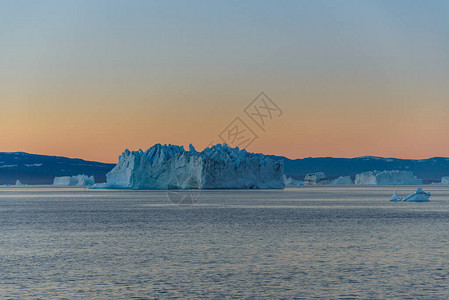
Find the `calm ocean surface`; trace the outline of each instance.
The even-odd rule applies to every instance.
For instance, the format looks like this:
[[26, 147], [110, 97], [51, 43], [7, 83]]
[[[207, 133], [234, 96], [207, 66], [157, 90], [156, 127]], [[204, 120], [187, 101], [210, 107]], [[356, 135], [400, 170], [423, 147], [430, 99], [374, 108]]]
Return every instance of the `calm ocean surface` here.
[[[320, 298], [367, 299], [378, 298], [449, 299], [449, 186], [425, 186], [433, 195], [429, 203], [390, 203], [393, 187], [310, 187], [268, 191], [259, 190], [243, 191], [203, 191], [197, 204], [186, 206], [174, 205], [165, 191], [109, 191], [61, 188], [0, 188], [0, 299], [49, 298], [87, 299], [160, 298]], [[400, 195], [413, 192], [415, 187], [397, 187]]]

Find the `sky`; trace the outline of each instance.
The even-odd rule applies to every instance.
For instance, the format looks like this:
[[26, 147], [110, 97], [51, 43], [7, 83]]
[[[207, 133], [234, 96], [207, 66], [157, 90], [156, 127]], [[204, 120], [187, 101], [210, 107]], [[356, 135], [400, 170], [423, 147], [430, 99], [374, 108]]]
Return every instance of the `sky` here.
[[[186, 145], [191, 143], [199, 149], [224, 140], [222, 133], [231, 128], [237, 117], [257, 138], [245, 146], [249, 151], [281, 155], [293, 158], [330, 156], [335, 157], [355, 157], [369, 155], [404, 158], [449, 157], [449, 32], [449, 1], [351, 1], [29, 1], [0, 1], [0, 152], [22, 151], [32, 153], [73, 157], [113, 163], [125, 149], [147, 149], [156, 143]], [[246, 106], [252, 108], [260, 92], [264, 92], [279, 109], [259, 128], [257, 116], [245, 113]]]

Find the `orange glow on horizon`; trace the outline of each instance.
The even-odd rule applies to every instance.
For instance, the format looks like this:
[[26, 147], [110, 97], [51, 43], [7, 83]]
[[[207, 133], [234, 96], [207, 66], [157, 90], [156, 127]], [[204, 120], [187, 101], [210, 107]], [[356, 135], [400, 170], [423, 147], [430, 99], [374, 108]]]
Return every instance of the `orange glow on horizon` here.
[[[157, 143], [166, 144], [175, 144], [187, 146], [190, 142], [198, 149], [202, 149], [212, 140], [219, 142], [217, 135], [236, 115], [243, 116], [242, 109], [246, 104], [242, 101], [229, 107], [214, 109], [212, 103], [203, 107], [186, 105], [179, 107], [173, 105], [167, 104], [154, 105], [143, 103], [137, 106], [123, 107], [113, 104], [108, 106], [64, 104], [59, 106], [22, 106], [10, 108], [1, 118], [0, 125], [3, 131], [0, 143], [1, 151], [22, 151], [31, 153], [72, 157], [104, 162], [115, 163], [119, 155], [127, 148], [133, 150], [146, 149]], [[265, 133], [247, 120], [259, 137], [247, 150], [253, 152], [286, 156], [290, 158], [319, 157], [354, 157], [370, 155], [376, 156], [421, 159], [437, 156], [449, 156], [449, 141], [442, 138], [449, 129], [443, 109], [439, 112], [424, 109], [421, 105], [400, 110], [393, 107], [388, 110], [372, 107], [353, 105], [339, 106], [329, 102], [324, 107], [322, 100], [309, 103], [297, 103], [283, 99], [280, 103], [285, 111], [284, 115], [270, 123]], [[411, 122], [407, 122], [404, 116], [408, 116]], [[426, 120], [418, 123], [414, 119]]]

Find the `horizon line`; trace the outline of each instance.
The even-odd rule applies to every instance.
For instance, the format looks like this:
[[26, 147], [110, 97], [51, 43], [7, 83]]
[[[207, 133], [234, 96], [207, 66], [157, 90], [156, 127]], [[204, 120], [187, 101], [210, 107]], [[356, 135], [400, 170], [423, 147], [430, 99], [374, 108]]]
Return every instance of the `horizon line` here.
[[[324, 159], [328, 158], [335, 159], [361, 159], [365, 158], [378, 159], [384, 159], [407, 160], [411, 160], [415, 161], [435, 159], [449, 159], [449, 157], [441, 156], [435, 156], [424, 158], [410, 158], [388, 157], [372, 155], [366, 155], [350, 157], [345, 157], [323, 156], [312, 156], [293, 158], [287, 156], [274, 154], [267, 154], [259, 152], [252, 152], [247, 150], [243, 148], [242, 149], [238, 148], [241, 150], [245, 150], [251, 153], [262, 154], [268, 156], [283, 157], [290, 160], [318, 159]], [[23, 154], [44, 156], [55, 157], [59, 157], [73, 159], [78, 159], [91, 162], [95, 162], [107, 164], [116, 164], [116, 162], [108, 162], [95, 160], [91, 160], [79, 157], [74, 157], [66, 156], [59, 154], [52, 154], [32, 153], [24, 151], [2, 151], [0, 154]], [[138, 151], [143, 149], [137, 150], [130, 150], [133, 151]], [[211, 147], [207, 147], [203, 149], [210, 148]], [[170, 145], [169, 143], [164, 145]], [[116, 157], [118, 158], [121, 154]], [[183, 145], [180, 146], [184, 147]]]

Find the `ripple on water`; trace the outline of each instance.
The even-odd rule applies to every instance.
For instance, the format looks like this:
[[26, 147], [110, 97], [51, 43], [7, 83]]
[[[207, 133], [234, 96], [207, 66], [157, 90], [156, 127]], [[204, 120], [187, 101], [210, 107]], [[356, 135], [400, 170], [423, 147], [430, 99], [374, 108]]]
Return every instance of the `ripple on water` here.
[[[0, 189], [0, 268], [8, 272], [0, 272], [0, 293], [3, 298], [216, 298], [224, 297], [283, 298], [416, 298], [445, 299], [449, 297], [449, 232], [449, 187], [428, 187], [433, 195], [429, 203], [388, 203], [393, 187], [318, 187], [267, 191], [203, 191], [198, 204], [183, 207], [172, 204], [162, 191], [110, 191], [54, 188], [24, 189]], [[414, 187], [397, 187], [403, 194]]]

